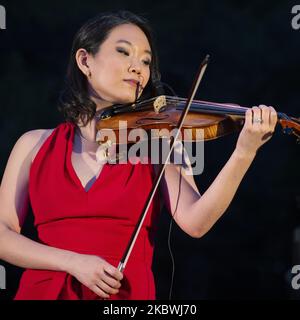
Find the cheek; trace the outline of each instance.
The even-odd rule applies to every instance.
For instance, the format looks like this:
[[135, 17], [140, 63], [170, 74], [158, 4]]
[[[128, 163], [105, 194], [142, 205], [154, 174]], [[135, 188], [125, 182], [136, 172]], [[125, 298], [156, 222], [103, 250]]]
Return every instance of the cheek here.
[[112, 64], [109, 66], [102, 66], [100, 69], [100, 67], [95, 70], [94, 85], [95, 83], [96, 87], [110, 86], [115, 85], [116, 81], [117, 83], [118, 76], [120, 73], [117, 68], [116, 65]]
[[145, 78], [144, 76], [145, 82], [144, 87], [147, 85], [150, 79], [150, 70], [147, 70], [145, 73]]
[[94, 66], [94, 70], [95, 78], [99, 81], [107, 83], [113, 81], [119, 76], [122, 71], [121, 66], [119, 60], [114, 58], [115, 57], [107, 57], [104, 61], [102, 60], [97, 61], [97, 62]]

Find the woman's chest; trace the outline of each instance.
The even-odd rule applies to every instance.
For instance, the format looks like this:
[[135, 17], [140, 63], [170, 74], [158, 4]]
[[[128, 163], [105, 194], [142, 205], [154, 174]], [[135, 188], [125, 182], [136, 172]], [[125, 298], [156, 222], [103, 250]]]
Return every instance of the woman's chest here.
[[72, 152], [71, 159], [74, 170], [82, 184], [82, 185], [85, 189], [89, 189], [96, 180], [100, 174], [103, 168], [103, 164], [100, 164], [97, 162], [95, 153], [91, 152], [78, 153]]

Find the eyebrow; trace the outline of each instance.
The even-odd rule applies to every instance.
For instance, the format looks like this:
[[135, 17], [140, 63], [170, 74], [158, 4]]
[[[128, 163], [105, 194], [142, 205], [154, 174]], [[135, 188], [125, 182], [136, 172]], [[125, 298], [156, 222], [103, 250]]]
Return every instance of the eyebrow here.
[[[125, 43], [131, 46], [132, 46], [132, 43], [126, 40], [122, 39], [119, 40], [115, 43]], [[152, 52], [149, 50], [144, 50], [144, 52], [150, 54], [152, 57]]]

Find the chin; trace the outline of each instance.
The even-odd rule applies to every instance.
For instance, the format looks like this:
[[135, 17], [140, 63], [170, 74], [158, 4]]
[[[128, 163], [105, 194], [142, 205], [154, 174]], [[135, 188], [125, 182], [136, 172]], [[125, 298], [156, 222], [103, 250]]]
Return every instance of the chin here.
[[115, 103], [117, 104], [121, 104], [134, 103], [135, 101], [135, 94], [134, 96], [132, 95], [128, 96], [128, 94], [125, 98], [125, 96], [121, 97], [117, 97]]

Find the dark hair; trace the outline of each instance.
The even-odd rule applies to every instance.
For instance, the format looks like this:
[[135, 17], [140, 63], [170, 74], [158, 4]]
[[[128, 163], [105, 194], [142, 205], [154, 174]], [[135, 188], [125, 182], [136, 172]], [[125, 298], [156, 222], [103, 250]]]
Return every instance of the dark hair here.
[[109, 12], [103, 13], [87, 21], [79, 30], [76, 34], [73, 41], [65, 82], [65, 87], [60, 95], [58, 105], [58, 110], [63, 113], [66, 120], [75, 123], [80, 119], [85, 126], [96, 114], [96, 104], [89, 98], [88, 91], [87, 80], [85, 76], [78, 67], [75, 56], [78, 49], [83, 48], [92, 55], [96, 55], [102, 43], [106, 40], [113, 28], [123, 24], [131, 23], [139, 27], [145, 33], [150, 45], [152, 53], [152, 58], [150, 68], [150, 78], [139, 100], [146, 99], [157, 95], [160, 89], [160, 74], [158, 66], [158, 60], [157, 53], [154, 42], [151, 29], [146, 19], [139, 16], [128, 11], [119, 11], [115, 12]]

